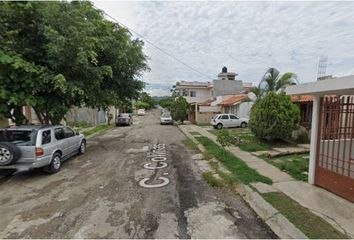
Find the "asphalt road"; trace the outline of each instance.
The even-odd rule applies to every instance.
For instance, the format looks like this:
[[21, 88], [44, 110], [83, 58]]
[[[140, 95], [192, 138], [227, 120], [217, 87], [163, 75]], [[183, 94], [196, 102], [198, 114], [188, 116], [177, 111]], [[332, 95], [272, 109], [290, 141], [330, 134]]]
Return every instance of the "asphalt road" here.
[[276, 237], [239, 196], [226, 190], [217, 190], [210, 187], [201, 179], [201, 170], [191, 157], [196, 153], [186, 148], [182, 142], [185, 137], [176, 126], [159, 126], [159, 114], [156, 110], [144, 116], [135, 117], [133, 126], [115, 128], [95, 137], [89, 139], [87, 151], [85, 155], [75, 157], [65, 162], [60, 173], [49, 175], [37, 170], [7, 178], [0, 179], [0, 238], [272, 238]]

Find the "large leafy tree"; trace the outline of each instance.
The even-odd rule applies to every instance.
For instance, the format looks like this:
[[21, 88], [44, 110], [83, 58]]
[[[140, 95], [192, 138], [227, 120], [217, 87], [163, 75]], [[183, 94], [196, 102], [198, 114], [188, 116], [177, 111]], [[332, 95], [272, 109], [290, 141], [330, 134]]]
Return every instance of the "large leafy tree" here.
[[258, 86], [251, 89], [251, 93], [252, 92], [259, 98], [266, 95], [267, 93], [272, 92], [280, 92], [284, 90], [286, 86], [293, 85], [298, 83], [297, 76], [295, 73], [289, 72], [282, 74], [275, 68], [269, 68], [263, 76]]
[[144, 88], [144, 83], [138, 80], [142, 72], [147, 69], [146, 58], [142, 50], [143, 42], [137, 39], [132, 41], [129, 31], [114, 23], [105, 20], [102, 13], [94, 8], [90, 2], [0, 2], [0, 112], [9, 117], [19, 124], [25, 121], [21, 111], [22, 106], [28, 105], [33, 107], [40, 121], [44, 123], [58, 123], [72, 106], [86, 106], [104, 109], [112, 105], [119, 105], [139, 96], [140, 92]]

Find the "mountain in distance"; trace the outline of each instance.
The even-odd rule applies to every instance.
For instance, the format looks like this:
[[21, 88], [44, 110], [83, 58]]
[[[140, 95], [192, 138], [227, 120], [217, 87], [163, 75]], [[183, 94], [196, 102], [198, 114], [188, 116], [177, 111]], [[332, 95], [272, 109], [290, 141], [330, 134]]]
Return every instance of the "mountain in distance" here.
[[160, 101], [161, 99], [165, 99], [171, 97], [169, 96], [153, 96], [152, 98], [156, 101]]

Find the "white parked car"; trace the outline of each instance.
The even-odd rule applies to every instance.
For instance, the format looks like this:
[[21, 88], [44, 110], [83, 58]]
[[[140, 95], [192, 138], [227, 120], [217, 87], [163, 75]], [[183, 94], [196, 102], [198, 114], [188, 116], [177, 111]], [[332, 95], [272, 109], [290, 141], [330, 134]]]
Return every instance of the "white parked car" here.
[[173, 124], [173, 121], [171, 116], [170, 113], [163, 113], [160, 118], [160, 122], [161, 126], [163, 124]]
[[233, 114], [217, 114], [211, 119], [210, 124], [215, 128], [219, 129], [233, 127], [240, 127], [244, 128], [248, 126], [247, 125], [249, 120], [248, 118], [240, 118]]
[[145, 114], [145, 109], [138, 109], [137, 114], [139, 116], [144, 116]]

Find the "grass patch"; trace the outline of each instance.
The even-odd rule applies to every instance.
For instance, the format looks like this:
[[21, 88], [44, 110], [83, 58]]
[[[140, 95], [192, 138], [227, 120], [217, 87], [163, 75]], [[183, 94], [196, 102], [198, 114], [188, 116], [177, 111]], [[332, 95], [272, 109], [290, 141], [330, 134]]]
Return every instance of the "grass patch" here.
[[269, 158], [266, 156], [259, 156], [263, 159], [269, 163], [277, 167], [281, 170], [288, 173], [289, 174], [294, 178], [298, 180], [305, 181], [309, 180], [308, 179], [308, 175], [304, 173], [308, 173], [309, 161], [309, 154], [297, 154], [293, 155], [290, 155], [271, 158]]
[[198, 148], [196, 144], [189, 138], [187, 138], [182, 141], [185, 146], [191, 150], [197, 150]]
[[[269, 142], [262, 140], [259, 139], [252, 134], [249, 129], [245, 128], [231, 128], [233, 129], [229, 129], [230, 135], [233, 136], [237, 137], [241, 139], [241, 143], [238, 146], [241, 150], [249, 152], [262, 151], [270, 150], [275, 147], [283, 147], [296, 146], [296, 144], [290, 143], [283, 141], [273, 142]], [[218, 136], [219, 130], [214, 129], [210, 131], [210, 132], [217, 136]]]
[[87, 128], [92, 126], [92, 125], [86, 122], [82, 121], [77, 121], [75, 122], [67, 122], [67, 125], [74, 128]]
[[298, 228], [308, 237], [311, 239], [338, 239], [349, 238], [347, 236], [337, 230], [333, 227], [327, 222], [318, 216], [310, 212], [310, 211], [282, 193], [266, 193], [262, 195], [267, 202], [268, 202], [274, 207], [291, 222]]
[[96, 133], [101, 132], [110, 128], [112, 128], [113, 125], [109, 125], [103, 124], [102, 125], [98, 125], [93, 128], [86, 131], [84, 131], [81, 133], [87, 137]]
[[239, 159], [231, 153], [225, 150], [209, 139], [205, 137], [195, 137], [206, 149], [207, 154], [216, 158], [233, 174], [235, 181], [241, 182], [247, 184], [254, 182], [263, 182], [268, 184], [272, 184], [272, 180], [266, 177], [259, 174], [253, 169], [248, 167], [243, 161]]
[[205, 151], [205, 152], [202, 153], [205, 160], [209, 160], [212, 159], [212, 156]]
[[222, 181], [219, 180], [214, 177], [212, 172], [208, 171], [202, 173], [202, 177], [210, 186], [215, 187], [223, 187], [223, 185]]

